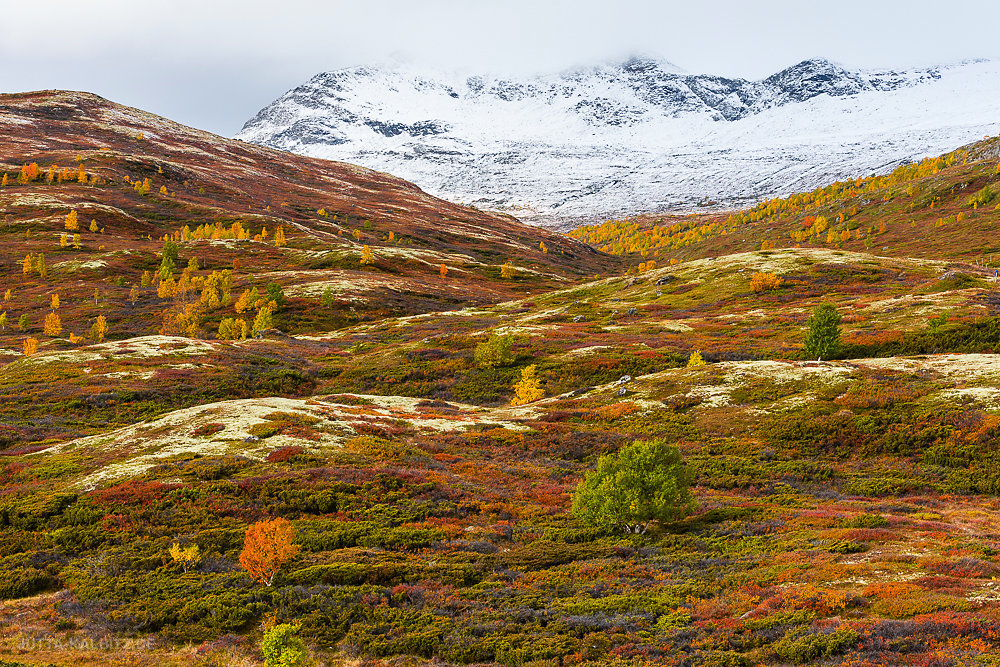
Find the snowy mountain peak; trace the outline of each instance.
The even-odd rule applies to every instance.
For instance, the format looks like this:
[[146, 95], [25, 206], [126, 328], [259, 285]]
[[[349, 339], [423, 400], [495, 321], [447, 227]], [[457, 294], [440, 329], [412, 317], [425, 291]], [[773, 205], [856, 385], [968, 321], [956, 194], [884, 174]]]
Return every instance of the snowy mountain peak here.
[[484, 207], [508, 210], [531, 221], [564, 224], [662, 208], [681, 209], [709, 203], [725, 206], [814, 187], [827, 181], [871, 173], [929, 154], [936, 154], [1000, 130], [1000, 64], [992, 60], [925, 69], [856, 71], [821, 58], [805, 60], [759, 81], [684, 73], [663, 59], [637, 55], [619, 61], [539, 76], [519, 77], [434, 72], [404, 62], [323, 72], [282, 96], [246, 123], [238, 138], [312, 156], [355, 162], [412, 180], [434, 194]]

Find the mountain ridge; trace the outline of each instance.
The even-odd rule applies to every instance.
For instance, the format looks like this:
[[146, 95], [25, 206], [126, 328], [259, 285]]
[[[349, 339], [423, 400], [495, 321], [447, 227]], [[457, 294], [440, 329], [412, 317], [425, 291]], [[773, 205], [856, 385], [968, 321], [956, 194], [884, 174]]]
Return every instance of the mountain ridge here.
[[320, 73], [259, 111], [236, 137], [302, 154], [343, 159], [399, 174], [446, 199], [471, 202], [481, 208], [509, 211], [530, 222], [564, 227], [638, 211], [691, 210], [708, 203], [718, 208], [734, 208], [764, 198], [890, 168], [964, 144], [1000, 129], [990, 110], [1000, 93], [1000, 64], [991, 60], [912, 69], [851, 70], [824, 59], [808, 59], [758, 81], [673, 71], [673, 66], [648, 58], [632, 58], [616, 64], [577, 68], [550, 75], [523, 78], [445, 75], [405, 64], [391, 68], [359, 67]]

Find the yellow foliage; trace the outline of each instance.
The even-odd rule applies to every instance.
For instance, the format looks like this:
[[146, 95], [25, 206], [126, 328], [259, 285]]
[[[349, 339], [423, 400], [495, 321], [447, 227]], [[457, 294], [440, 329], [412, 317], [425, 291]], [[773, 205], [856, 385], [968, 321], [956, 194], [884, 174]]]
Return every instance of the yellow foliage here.
[[501, 278], [509, 280], [514, 278], [515, 272], [512, 264], [509, 260], [501, 266]]
[[751, 287], [754, 292], [759, 292], [775, 290], [781, 287], [785, 280], [773, 273], [763, 272], [756, 272], [751, 279]]
[[99, 315], [90, 331], [90, 338], [96, 342], [99, 343], [103, 342], [108, 330], [108, 325], [105, 316]]
[[361, 266], [370, 265], [374, 265], [374, 257], [372, 251], [368, 245], [364, 245], [362, 249]]
[[45, 316], [43, 331], [46, 335], [54, 337], [59, 335], [62, 330], [61, 320], [58, 314], [54, 312], [51, 312]]
[[71, 212], [66, 216], [65, 223], [65, 229], [67, 230], [74, 231], [79, 229], [78, 216], [77, 212], [75, 210], [71, 210]]
[[187, 572], [191, 567], [195, 567], [201, 561], [201, 556], [199, 548], [197, 544], [193, 544], [186, 548], [182, 548], [176, 541], [169, 549], [169, 554], [175, 563], [180, 564], [184, 572]]
[[33, 338], [25, 338], [23, 345], [23, 352], [25, 356], [29, 356], [33, 355], [37, 353], [38, 343], [37, 339]]
[[511, 405], [521, 405], [536, 401], [544, 397], [545, 393], [541, 386], [539, 379], [536, 376], [536, 366], [532, 365], [522, 369], [521, 379], [514, 386], [515, 395], [511, 402]]
[[696, 367], [705, 366], [706, 364], [700, 352], [696, 350], [690, 356], [686, 367]]

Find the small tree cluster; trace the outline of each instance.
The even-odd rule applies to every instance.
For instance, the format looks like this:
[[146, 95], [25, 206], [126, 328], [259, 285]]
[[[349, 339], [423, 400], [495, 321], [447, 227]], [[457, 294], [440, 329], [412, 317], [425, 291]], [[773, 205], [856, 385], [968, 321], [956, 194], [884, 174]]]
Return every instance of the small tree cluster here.
[[173, 561], [180, 565], [185, 573], [190, 569], [197, 566], [201, 560], [201, 556], [199, 548], [197, 544], [193, 544], [183, 549], [178, 542], [174, 542], [169, 549], [169, 553]]
[[43, 332], [47, 335], [53, 337], [58, 336], [62, 330], [61, 317], [54, 311], [46, 315], [43, 327]]
[[250, 330], [246, 320], [237, 318], [223, 318], [220, 322], [217, 337], [221, 340], [243, 340], [248, 337]]
[[368, 245], [364, 245], [362, 249], [362, 256], [360, 262], [361, 266], [372, 265], [375, 263], [374, 256], [371, 249]]

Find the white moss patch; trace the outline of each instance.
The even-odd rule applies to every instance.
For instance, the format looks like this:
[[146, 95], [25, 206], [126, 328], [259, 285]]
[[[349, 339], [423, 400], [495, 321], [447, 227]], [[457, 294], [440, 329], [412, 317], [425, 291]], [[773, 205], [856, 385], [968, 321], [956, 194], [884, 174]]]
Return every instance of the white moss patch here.
[[57, 263], [53, 267], [70, 273], [83, 270], [99, 270], [108, 266], [105, 261], [98, 259], [91, 259], [87, 260], [70, 260]]
[[568, 351], [562, 355], [562, 358], [569, 358], [593, 355], [605, 349], [610, 349], [610, 346], [604, 345], [598, 345], [596, 346], [592, 346], [573, 349]]
[[[183, 455], [215, 456], [237, 455], [262, 461], [270, 451], [289, 445], [296, 445], [315, 452], [341, 447], [345, 440], [356, 434], [355, 426], [362, 424], [396, 425], [402, 420], [417, 430], [464, 431], [481, 425], [518, 430], [528, 430], [521, 421], [537, 418], [546, 400], [524, 406], [490, 409], [456, 403], [428, 405], [421, 399], [393, 396], [355, 395], [368, 405], [354, 405], [355, 400], [337, 401], [337, 397], [298, 399], [274, 397], [267, 398], [230, 400], [173, 411], [154, 420], [125, 427], [108, 433], [65, 442], [34, 455], [38, 456], [79, 449], [93, 449], [115, 454], [118, 460], [78, 481], [78, 485], [87, 489], [137, 476], [170, 458]], [[276, 412], [292, 413], [315, 420], [309, 439], [278, 434], [260, 440], [251, 433], [254, 426], [268, 423], [267, 415]], [[204, 436], [194, 434], [199, 427], [215, 423], [224, 425], [222, 430]]]
[[987, 410], [993, 410], [1000, 409], [1000, 388], [992, 387], [967, 387], [941, 391], [937, 396], [951, 403], [967, 400], [971, 400], [978, 404], [978, 406]]
[[946, 378], [959, 380], [1000, 378], [1000, 355], [994, 354], [942, 354], [917, 357], [897, 357], [862, 359], [852, 360], [852, 364], [865, 367], [912, 373], [922, 371], [932, 371]]
[[727, 383], [742, 384], [748, 379], [757, 378], [762, 378], [778, 383], [783, 383], [807, 380], [834, 381], [851, 373], [851, 369], [840, 364], [817, 362], [765, 361], [723, 362], [715, 365], [725, 371]]
[[[46, 453], [88, 448], [119, 452], [124, 458], [80, 480], [80, 486], [90, 489], [106, 482], [134, 477], [171, 457], [185, 454], [212, 455], [235, 454], [261, 460], [272, 450], [291, 444], [317, 449], [338, 446], [354, 431], [345, 425], [331, 423], [317, 424], [318, 441], [304, 440], [281, 435], [259, 440], [252, 436], [249, 429], [258, 424], [267, 423], [266, 415], [278, 411], [315, 417], [315, 411], [302, 400], [274, 397], [270, 398], [231, 400], [174, 411], [154, 420], [125, 427], [107, 434], [72, 440], [49, 449]], [[207, 436], [194, 435], [196, 428], [212, 423], [224, 424], [222, 431]]]

